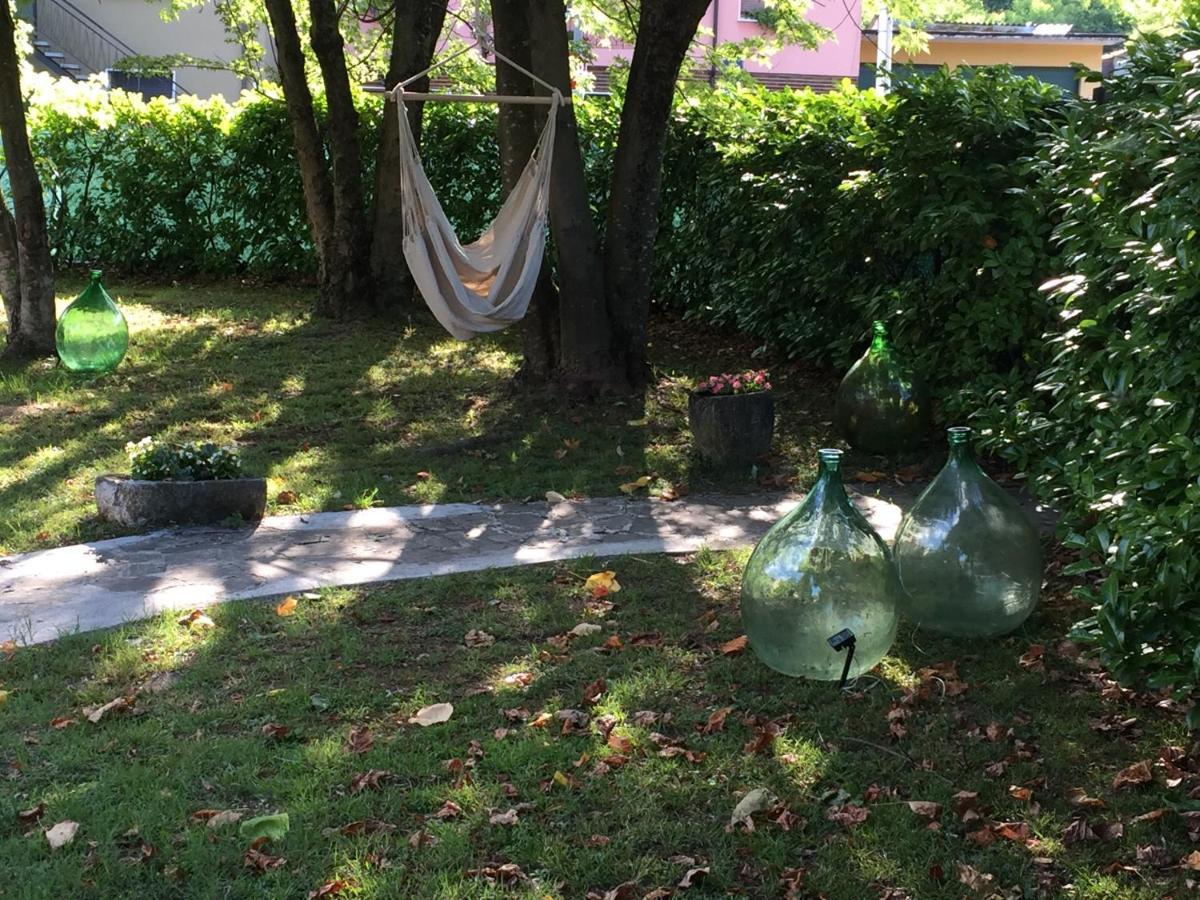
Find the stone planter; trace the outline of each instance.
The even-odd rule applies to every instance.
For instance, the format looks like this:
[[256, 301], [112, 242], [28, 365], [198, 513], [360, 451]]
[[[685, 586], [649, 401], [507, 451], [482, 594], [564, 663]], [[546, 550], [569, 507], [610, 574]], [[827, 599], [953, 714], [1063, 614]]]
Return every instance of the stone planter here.
[[246, 478], [204, 481], [157, 481], [139, 480], [117, 475], [103, 475], [96, 479], [95, 492], [98, 510], [102, 517], [130, 528], [142, 528], [175, 524], [215, 524], [237, 516], [246, 521], [256, 521], [262, 518], [266, 503], [266, 480], [261, 478]]
[[753, 393], [732, 395], [691, 394], [689, 400], [689, 423], [696, 449], [706, 461], [721, 466], [747, 464], [767, 454], [770, 450], [774, 425], [774, 405], [771, 390]]

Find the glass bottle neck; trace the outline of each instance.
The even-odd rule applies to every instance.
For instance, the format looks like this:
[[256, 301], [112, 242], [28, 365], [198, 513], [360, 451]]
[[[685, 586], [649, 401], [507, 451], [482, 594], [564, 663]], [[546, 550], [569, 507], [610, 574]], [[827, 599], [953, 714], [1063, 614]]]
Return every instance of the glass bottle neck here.
[[885, 352], [891, 350], [891, 345], [887, 334], [886, 327], [883, 322], [877, 321], [873, 323], [873, 336], [870, 348], [870, 352]]
[[844, 508], [849, 507], [850, 503], [845, 491], [840, 468], [840, 454], [827, 456], [822, 454], [820, 458], [818, 479], [811, 492], [811, 503], [814, 508]]

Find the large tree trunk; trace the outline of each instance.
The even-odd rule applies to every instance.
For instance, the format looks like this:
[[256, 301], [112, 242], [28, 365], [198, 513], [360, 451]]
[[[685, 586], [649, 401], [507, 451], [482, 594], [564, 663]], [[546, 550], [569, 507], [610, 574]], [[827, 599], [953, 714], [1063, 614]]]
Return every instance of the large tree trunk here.
[[[400, 189], [397, 109], [395, 101], [388, 98], [384, 102], [383, 119], [376, 159], [374, 225], [371, 246], [371, 271], [374, 281], [378, 305], [388, 307], [405, 303], [412, 299], [415, 287], [402, 255], [403, 228]], [[422, 0], [422, 2], [397, 3], [394, 13], [392, 44], [385, 84], [388, 90], [429, 66], [436, 48], [446, 14], [446, 0]], [[406, 106], [409, 122], [419, 145], [423, 104], [413, 103]], [[426, 77], [414, 83], [412, 89], [419, 92], [428, 90], [430, 80]]]
[[34, 163], [28, 140], [15, 39], [15, 28], [8, 0], [0, 0], [0, 135], [12, 198], [12, 211], [0, 196], [0, 293], [6, 308], [8, 329], [5, 355], [23, 357], [51, 355], [55, 350], [55, 316], [53, 272], [41, 184]]
[[354, 105], [344, 51], [344, 41], [339, 28], [339, 13], [332, 0], [310, 0], [311, 28], [311, 43], [321, 71], [329, 117], [330, 162], [332, 171], [333, 231], [327, 246], [331, 255], [326, 261], [326, 283], [321, 287], [327, 301], [326, 312], [341, 317], [374, 303], [374, 291], [371, 284], [369, 241], [362, 178], [362, 159], [358, 135], [358, 118]]
[[621, 357], [627, 376], [633, 384], [642, 384], [646, 377], [646, 334], [655, 239], [657, 234], [663, 162], [675, 86], [682, 64], [709, 0], [643, 0], [615, 155], [605, 236], [605, 278], [614, 352]]
[[[549, 258], [544, 263], [529, 309], [520, 324], [524, 357], [520, 378], [529, 383], [547, 383], [557, 377], [560, 363], [559, 318], [559, 297], [550, 272]], [[498, 130], [502, 182], [505, 196], [515, 187], [535, 147], [540, 130], [544, 125], [544, 109], [537, 107], [501, 104], [499, 109]], [[527, 69], [532, 70], [529, 0], [491, 0], [497, 50]], [[534, 84], [531, 79], [497, 59], [495, 71], [497, 93], [509, 95], [527, 95], [534, 92]]]
[[306, 77], [304, 57], [297, 24], [290, 0], [265, 0], [275, 44], [276, 58], [301, 179], [310, 229], [318, 260], [318, 312], [330, 315], [336, 314], [340, 306], [340, 298], [328, 288], [335, 280], [328, 271], [328, 262], [333, 258], [332, 241], [334, 229], [333, 189], [326, 164], [324, 148], [317, 124], [313, 100]]

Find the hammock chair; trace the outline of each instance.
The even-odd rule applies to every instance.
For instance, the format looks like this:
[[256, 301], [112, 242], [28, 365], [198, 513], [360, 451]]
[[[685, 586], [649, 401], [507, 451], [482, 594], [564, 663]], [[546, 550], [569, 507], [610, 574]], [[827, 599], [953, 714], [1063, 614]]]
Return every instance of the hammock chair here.
[[[478, 44], [473, 44], [397, 85], [391, 93], [397, 101], [403, 217], [403, 253], [413, 278], [434, 316], [453, 337], [465, 341], [479, 334], [499, 331], [524, 317], [538, 279], [544, 251], [550, 177], [557, 116], [564, 99], [560, 91], [490, 47], [496, 57], [551, 91], [550, 97], [407, 92], [403, 88]], [[548, 105], [549, 115], [529, 161], [492, 223], [474, 243], [461, 244], [426, 175], [405, 110], [405, 100], [477, 102]]]

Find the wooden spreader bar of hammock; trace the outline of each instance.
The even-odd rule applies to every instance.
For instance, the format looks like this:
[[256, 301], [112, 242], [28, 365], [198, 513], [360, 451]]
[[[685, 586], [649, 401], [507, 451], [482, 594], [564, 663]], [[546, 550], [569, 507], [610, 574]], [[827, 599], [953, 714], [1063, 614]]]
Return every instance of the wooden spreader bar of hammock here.
[[551, 92], [551, 96], [521, 95], [471, 94], [440, 92], [408, 92], [405, 88], [436, 69], [479, 46], [479, 39], [449, 56], [434, 63], [424, 70], [406, 79], [390, 90], [373, 85], [365, 89], [373, 93], [386, 93], [398, 100], [410, 100], [416, 102], [469, 102], [528, 105], [570, 104], [570, 99], [563, 96], [559, 90], [527, 69], [511, 60], [489, 43], [486, 49], [496, 57]]
[[[407, 102], [470, 102], [527, 105], [550, 105], [555, 102], [555, 98], [548, 96], [477, 94], [464, 94], [440, 92], [404, 92], [395, 92], [395, 96]], [[381, 87], [369, 86], [364, 89], [370, 93], [392, 93]], [[567, 104], [570, 100], [562, 99], [559, 104]]]

